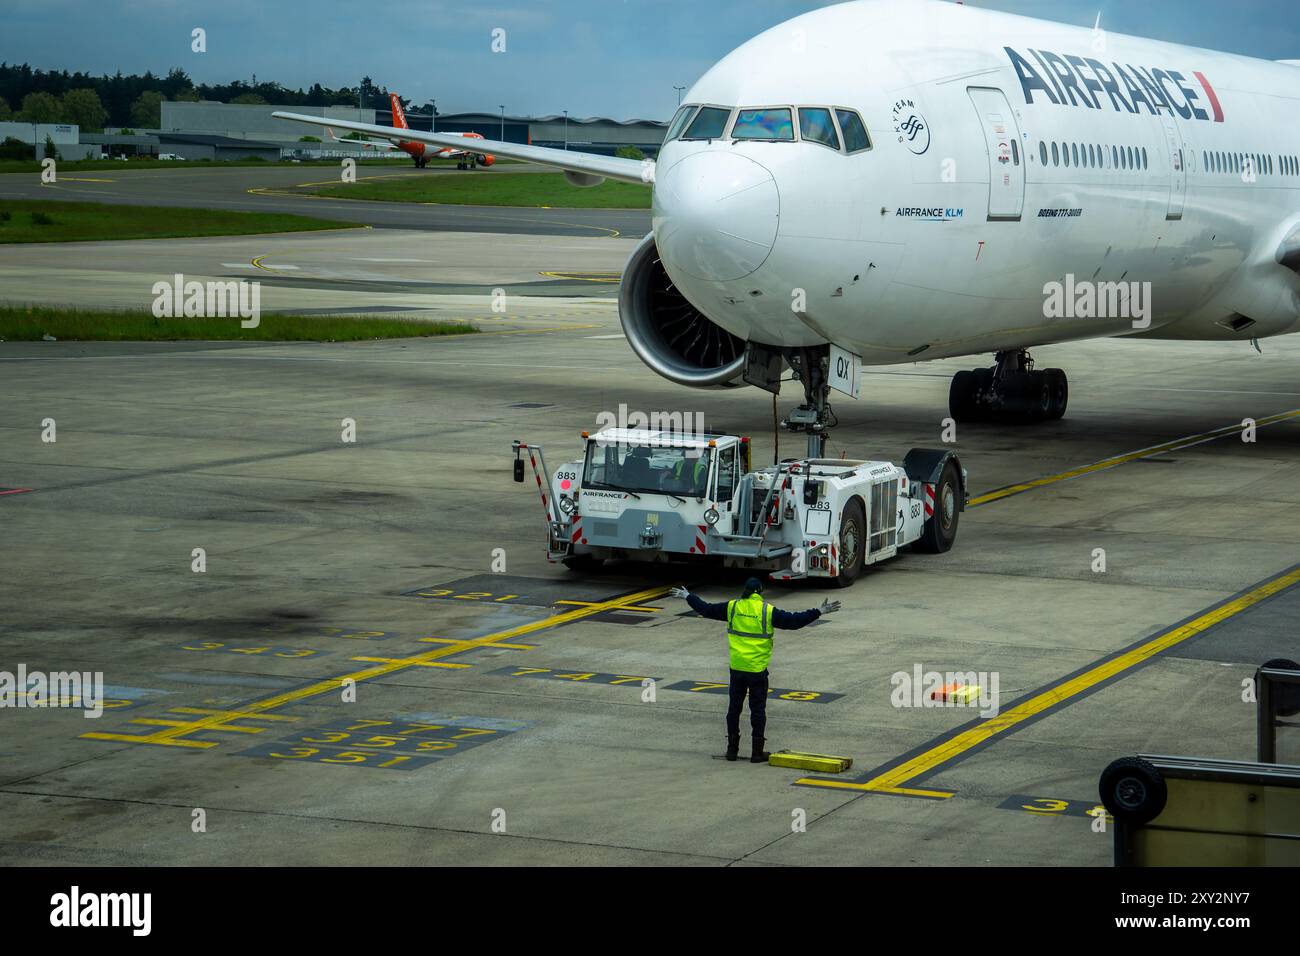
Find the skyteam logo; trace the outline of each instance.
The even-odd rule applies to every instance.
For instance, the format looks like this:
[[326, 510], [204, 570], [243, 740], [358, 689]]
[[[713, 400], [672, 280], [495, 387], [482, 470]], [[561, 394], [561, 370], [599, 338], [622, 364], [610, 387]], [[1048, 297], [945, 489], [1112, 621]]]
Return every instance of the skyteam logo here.
[[1004, 47], [1021, 83], [1026, 104], [1034, 104], [1036, 93], [1057, 105], [1101, 110], [1109, 106], [1113, 111], [1137, 114], [1143, 107], [1153, 116], [1163, 110], [1187, 120], [1224, 122], [1224, 111], [1215, 91], [1203, 73], [1195, 70], [1192, 74], [1204, 93], [1209, 112], [1199, 106], [1201, 99], [1193, 85], [1178, 71], [1122, 65], [1116, 62], [1106, 65], [1094, 58], [1030, 49], [1028, 58], [1009, 47]]
[[899, 142], [903, 144], [916, 155], [922, 155], [928, 150], [931, 140], [929, 124], [912, 99], [901, 99], [894, 105], [892, 114], [894, 131], [898, 134]]

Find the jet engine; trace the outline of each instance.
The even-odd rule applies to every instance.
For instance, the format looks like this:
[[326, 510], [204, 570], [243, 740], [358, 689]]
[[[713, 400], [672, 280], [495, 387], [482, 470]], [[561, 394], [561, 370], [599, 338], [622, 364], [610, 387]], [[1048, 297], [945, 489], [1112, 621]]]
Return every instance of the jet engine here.
[[630, 257], [624, 271], [619, 297], [620, 319], [628, 341], [636, 355], [656, 373], [676, 383], [693, 387], [713, 387], [727, 384], [740, 377], [744, 369], [746, 343], [714, 323], [685, 298], [667, 274], [660, 260], [654, 239], [652, 234], [645, 237]]
[[495, 157], [488, 154], [478, 154], [475, 158], [476, 163], [480, 166], [485, 167], [491, 167], [495, 162]]

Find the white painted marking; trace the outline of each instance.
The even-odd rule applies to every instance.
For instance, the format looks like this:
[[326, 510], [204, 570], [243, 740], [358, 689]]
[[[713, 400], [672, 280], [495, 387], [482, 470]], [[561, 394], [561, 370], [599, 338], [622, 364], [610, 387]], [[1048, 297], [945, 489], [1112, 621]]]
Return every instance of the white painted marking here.
[[431, 263], [432, 260], [409, 258], [366, 257], [353, 257], [353, 261], [358, 261], [380, 263]]
[[585, 339], [595, 339], [599, 340], [618, 339], [622, 339], [626, 338], [625, 334], [619, 333], [621, 334], [609, 334], [584, 336]]

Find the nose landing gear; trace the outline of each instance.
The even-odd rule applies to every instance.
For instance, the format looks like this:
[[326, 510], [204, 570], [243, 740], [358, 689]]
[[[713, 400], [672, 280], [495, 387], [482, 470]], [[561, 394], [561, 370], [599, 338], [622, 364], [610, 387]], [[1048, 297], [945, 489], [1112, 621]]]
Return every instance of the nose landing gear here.
[[827, 365], [829, 361], [829, 346], [816, 346], [789, 350], [785, 356], [804, 388], [805, 403], [792, 410], [780, 424], [783, 429], [794, 432], [804, 432], [807, 436], [807, 455], [811, 460], [825, 457], [826, 430], [839, 423], [829, 403], [829, 385], [827, 381]]
[[1032, 357], [1024, 350], [997, 352], [995, 367], [958, 372], [952, 379], [949, 398], [950, 414], [958, 423], [983, 421], [1021, 424], [1060, 419], [1064, 415], [1068, 402], [1068, 380], [1065, 372], [1060, 369], [1034, 370]]

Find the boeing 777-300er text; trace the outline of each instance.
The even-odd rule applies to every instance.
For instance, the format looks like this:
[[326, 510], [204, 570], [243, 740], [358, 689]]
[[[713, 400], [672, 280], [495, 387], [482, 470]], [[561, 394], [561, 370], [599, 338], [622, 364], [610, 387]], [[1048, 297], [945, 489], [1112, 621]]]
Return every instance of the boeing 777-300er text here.
[[[821, 431], [828, 384], [853, 393], [856, 368], [983, 353], [996, 354], [995, 366], [956, 374], [949, 393], [954, 418], [1047, 419], [1063, 415], [1069, 391], [1063, 370], [1035, 370], [1028, 350], [1037, 345], [1108, 336], [1243, 342], [1298, 330], [1300, 315], [1300, 61], [1273, 62], [1032, 19], [934, 0], [866, 0], [818, 9], [765, 31], [721, 60], [690, 88], [654, 163], [486, 140], [480, 145], [496, 155], [556, 166], [578, 187], [606, 179], [653, 183], [653, 227], [628, 260], [619, 296], [621, 323], [634, 352], [655, 372], [682, 385], [704, 387], [743, 381], [773, 390], [786, 363], [800, 376], [806, 401], [790, 424]], [[410, 132], [408, 138], [438, 146], [458, 145], [451, 135]], [[322, 124], [321, 118], [276, 112], [283, 119]], [[372, 135], [382, 127], [330, 121]]]

